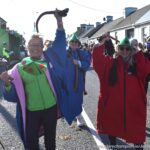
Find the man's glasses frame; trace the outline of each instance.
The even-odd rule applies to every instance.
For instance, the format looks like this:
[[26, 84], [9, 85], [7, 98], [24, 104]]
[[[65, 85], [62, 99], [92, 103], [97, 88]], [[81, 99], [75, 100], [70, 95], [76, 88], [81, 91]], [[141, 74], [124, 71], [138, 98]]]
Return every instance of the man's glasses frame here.
[[27, 46], [30, 48], [40, 48], [44, 47], [40, 44], [31, 44]]

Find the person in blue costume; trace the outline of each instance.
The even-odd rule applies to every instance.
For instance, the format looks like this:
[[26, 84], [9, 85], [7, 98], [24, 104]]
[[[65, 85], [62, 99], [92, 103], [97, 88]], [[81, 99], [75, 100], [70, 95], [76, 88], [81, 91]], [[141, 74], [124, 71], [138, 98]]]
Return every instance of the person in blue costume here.
[[[78, 110], [72, 110], [73, 103], [69, 104], [69, 94], [68, 86], [70, 82], [66, 76], [67, 64], [66, 62], [68, 61], [66, 47], [67, 47], [66, 40], [66, 36], [65, 31], [63, 27], [62, 17], [58, 15], [58, 11], [56, 9], [55, 17], [57, 22], [57, 26], [56, 37], [53, 43], [47, 50], [43, 51], [43, 41], [41, 37], [37, 35], [33, 35], [28, 43], [29, 57], [25, 58], [19, 63], [17, 64], [10, 70], [2, 73], [0, 76], [4, 83], [4, 96], [5, 100], [12, 102], [17, 102], [16, 116], [18, 128], [20, 135], [24, 145], [25, 149], [30, 150], [39, 150], [39, 136], [44, 135], [45, 142], [45, 146], [46, 150], [54, 150], [56, 146], [55, 141], [56, 136], [56, 132], [57, 118], [62, 115], [70, 125], [74, 119], [79, 112]], [[40, 129], [44, 128], [44, 130]]]
[[69, 102], [68, 105], [70, 105], [68, 108], [72, 109], [67, 112], [69, 112], [75, 115], [73, 117], [71, 114], [72, 120], [76, 115], [77, 117], [77, 126], [80, 127], [83, 125], [84, 125], [81, 118], [81, 115], [80, 115], [82, 111], [83, 98], [85, 87], [85, 74], [88, 69], [89, 69], [91, 62], [91, 54], [87, 51], [83, 50], [85, 49], [80, 48], [81, 44], [76, 34], [72, 34], [72, 36], [68, 39], [69, 44], [67, 52], [67, 71], [66, 69], [68, 81], [67, 84], [69, 92], [70, 93], [67, 98]]

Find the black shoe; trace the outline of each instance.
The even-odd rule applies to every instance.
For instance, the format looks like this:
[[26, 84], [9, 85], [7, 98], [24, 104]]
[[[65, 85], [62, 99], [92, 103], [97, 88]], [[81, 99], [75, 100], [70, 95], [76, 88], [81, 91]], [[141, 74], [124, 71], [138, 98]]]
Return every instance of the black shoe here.
[[88, 94], [86, 90], [84, 91], [84, 95], [87, 95]]

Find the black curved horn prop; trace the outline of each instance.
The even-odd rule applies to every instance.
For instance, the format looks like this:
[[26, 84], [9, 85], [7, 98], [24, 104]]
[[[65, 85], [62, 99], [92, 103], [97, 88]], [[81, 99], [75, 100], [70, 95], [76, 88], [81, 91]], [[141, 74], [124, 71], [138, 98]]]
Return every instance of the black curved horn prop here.
[[[39, 21], [44, 15], [51, 14], [55, 14], [55, 11], [47, 11], [42, 13], [41, 13], [37, 19], [36, 22], [36, 30], [37, 34], [39, 31], [38, 25]], [[69, 10], [69, 8], [67, 8], [63, 10], [58, 10], [58, 14], [63, 17], [66, 17]]]

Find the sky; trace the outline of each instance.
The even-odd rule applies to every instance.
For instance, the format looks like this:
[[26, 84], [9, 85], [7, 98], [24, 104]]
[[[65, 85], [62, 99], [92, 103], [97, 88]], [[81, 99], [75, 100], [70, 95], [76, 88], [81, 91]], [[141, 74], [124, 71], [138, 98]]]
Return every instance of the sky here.
[[[67, 35], [74, 33], [80, 25], [81, 24], [91, 24], [96, 25], [96, 22], [100, 22], [103, 23], [103, 18], [107, 16], [113, 16], [113, 19], [116, 19], [122, 17], [124, 12], [125, 7], [135, 7], [139, 9], [149, 4], [150, 4], [149, 0], [0, 0], [0, 6], [1, 4], [0, 13], [0, 17], [4, 19], [7, 23], [7, 28], [8, 26], [10, 30], [14, 30], [23, 35], [27, 41], [28, 41], [32, 34], [34, 34], [34, 23], [39, 15], [44, 12], [47, 11], [52, 11], [56, 9], [62, 10], [69, 7], [69, 11], [67, 17], [63, 17], [64, 27]], [[47, 38], [48, 39], [53, 40], [55, 36], [56, 28], [57, 27], [55, 17], [52, 15], [47, 15], [43, 17], [42, 17], [39, 23], [39, 29], [40, 33], [46, 41]]]

